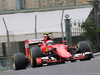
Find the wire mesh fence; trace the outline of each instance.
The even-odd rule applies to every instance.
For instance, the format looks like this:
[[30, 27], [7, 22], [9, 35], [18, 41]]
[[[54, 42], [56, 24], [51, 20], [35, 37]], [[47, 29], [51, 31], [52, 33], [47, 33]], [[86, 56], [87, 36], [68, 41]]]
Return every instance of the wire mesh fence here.
[[[11, 70], [12, 68], [11, 68], [12, 63], [11, 63], [12, 62], [11, 59], [14, 53], [22, 52], [19, 50], [19, 42], [15, 40], [15, 37], [12, 31], [9, 31], [9, 41], [10, 41], [9, 46], [8, 46], [8, 43], [7, 42], [2, 42], [2, 43], [0, 43], [0, 71], [4, 71], [4, 70]], [[4, 40], [7, 40], [7, 37], [4, 38]], [[9, 51], [8, 49], [10, 49]], [[22, 45], [21, 45], [22, 46]], [[8, 47], [9, 47], [9, 48]], [[10, 56], [9, 56], [10, 55]]]

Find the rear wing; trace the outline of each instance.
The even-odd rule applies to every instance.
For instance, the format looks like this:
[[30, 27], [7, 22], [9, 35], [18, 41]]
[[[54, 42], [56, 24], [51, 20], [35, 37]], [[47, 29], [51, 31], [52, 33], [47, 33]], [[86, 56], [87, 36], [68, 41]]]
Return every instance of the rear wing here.
[[42, 43], [44, 38], [39, 38], [41, 39], [37, 39], [27, 40], [25, 42], [25, 46], [26, 44], [31, 45], [35, 45], [41, 43]]

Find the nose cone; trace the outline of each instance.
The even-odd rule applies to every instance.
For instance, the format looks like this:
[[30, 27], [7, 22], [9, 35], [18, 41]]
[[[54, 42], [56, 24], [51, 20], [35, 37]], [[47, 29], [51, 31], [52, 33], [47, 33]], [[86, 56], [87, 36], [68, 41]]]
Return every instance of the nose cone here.
[[57, 53], [59, 53], [61, 57], [66, 58], [71, 58], [73, 56], [71, 54], [64, 49], [63, 50], [59, 50], [59, 52]]

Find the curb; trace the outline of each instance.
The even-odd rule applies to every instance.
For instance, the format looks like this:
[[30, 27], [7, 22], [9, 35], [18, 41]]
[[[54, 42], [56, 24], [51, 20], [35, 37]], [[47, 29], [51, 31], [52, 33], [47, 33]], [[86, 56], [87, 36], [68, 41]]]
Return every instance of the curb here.
[[94, 53], [93, 56], [100, 56], [100, 52], [96, 53]]

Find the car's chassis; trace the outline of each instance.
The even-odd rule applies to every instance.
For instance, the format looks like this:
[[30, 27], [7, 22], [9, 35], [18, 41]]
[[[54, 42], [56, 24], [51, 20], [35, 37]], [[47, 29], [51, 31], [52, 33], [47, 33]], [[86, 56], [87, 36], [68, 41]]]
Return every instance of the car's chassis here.
[[[67, 58], [67, 59], [60, 57], [59, 56], [59, 60], [56, 58], [52, 56], [56, 55], [55, 56], [57, 55], [52, 49], [51, 51], [49, 51], [45, 53], [42, 53], [47, 55], [43, 55], [45, 56], [43, 57], [36, 58], [36, 61], [38, 65], [42, 64], [43, 65], [48, 64], [46, 65], [51, 64], [55, 64], [62, 63], [70, 61], [71, 62], [75, 62], [77, 60], [91, 60], [89, 59], [93, 58], [93, 53], [92, 52], [78, 53], [73, 53], [72, 56], [74, 57], [70, 58]], [[52, 52], [56, 54], [53, 54], [51, 55]], [[46, 53], [47, 53], [48, 54], [46, 54]]]

